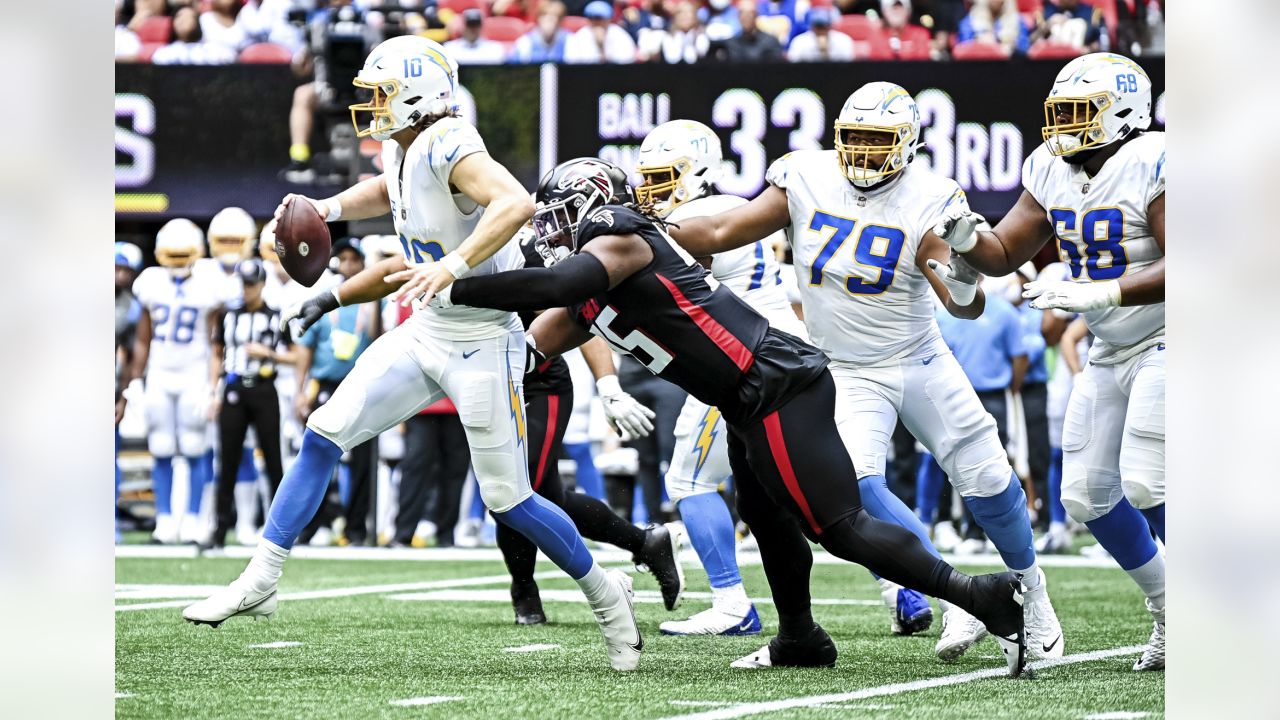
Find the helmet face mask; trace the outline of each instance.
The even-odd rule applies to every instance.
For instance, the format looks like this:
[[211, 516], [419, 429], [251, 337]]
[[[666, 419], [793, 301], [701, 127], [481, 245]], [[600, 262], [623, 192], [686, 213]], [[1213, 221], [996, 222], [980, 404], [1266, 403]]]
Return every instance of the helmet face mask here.
[[[389, 139], [390, 135], [397, 130], [397, 120], [391, 112], [391, 100], [400, 94], [401, 87], [399, 82], [393, 79], [377, 83], [366, 81], [358, 77], [353, 80], [353, 85], [359, 89], [366, 91], [369, 98], [366, 102], [350, 105], [352, 120], [357, 132], [357, 137], [373, 137], [379, 140]], [[370, 120], [366, 123], [361, 122], [360, 113], [372, 113]]]
[[1106, 133], [1102, 124], [1103, 113], [1114, 104], [1114, 97], [1109, 91], [1082, 97], [1060, 97], [1047, 99], [1044, 104], [1045, 123], [1042, 129], [1042, 136], [1052, 154], [1056, 156], [1068, 156], [1084, 150], [1106, 144]]
[[535, 197], [537, 204], [532, 222], [535, 235], [534, 246], [549, 267], [577, 252], [580, 248], [577, 238], [577, 231], [582, 220], [594, 210], [608, 204], [623, 204], [635, 201], [635, 196], [627, 181], [625, 173], [619, 167], [595, 158], [578, 158], [561, 164], [548, 173], [539, 184]]
[[636, 171], [645, 181], [634, 189], [637, 201], [665, 218], [681, 205], [714, 192], [713, 186], [723, 162], [720, 140], [710, 128], [699, 122], [687, 120], [674, 120], [657, 126], [645, 138], [638, 153]]
[[189, 276], [197, 260], [203, 256], [205, 240], [203, 231], [188, 219], [179, 218], [168, 221], [156, 235], [155, 255], [158, 263], [167, 269], [174, 278], [184, 278]]
[[[359, 94], [368, 93], [367, 100], [349, 106], [358, 138], [370, 137], [385, 142], [396, 133], [411, 127], [423, 119], [447, 115], [458, 108], [455, 98], [458, 67], [439, 44], [422, 37], [408, 35], [387, 39], [372, 50], [353, 82]], [[367, 122], [363, 122], [362, 113], [372, 114]]]
[[549, 205], [539, 205], [532, 220], [535, 234], [534, 247], [542, 257], [545, 265], [549, 267], [573, 254], [576, 250], [575, 238], [578, 221], [576, 217], [572, 217], [567, 200]]
[[869, 190], [888, 182], [907, 168], [914, 158], [920, 133], [919, 109], [909, 92], [896, 84], [885, 82], [873, 82], [862, 86], [847, 99], [836, 119], [834, 145], [841, 172], [850, 183], [863, 190]]
[[1128, 58], [1114, 53], [1094, 53], [1079, 57], [1066, 64], [1056, 77], [1050, 92], [1044, 103], [1044, 123], [1042, 137], [1050, 153], [1063, 158], [1069, 163], [1078, 164], [1093, 156], [1097, 149], [1113, 144], [1149, 127], [1151, 120], [1151, 82], [1145, 71]]

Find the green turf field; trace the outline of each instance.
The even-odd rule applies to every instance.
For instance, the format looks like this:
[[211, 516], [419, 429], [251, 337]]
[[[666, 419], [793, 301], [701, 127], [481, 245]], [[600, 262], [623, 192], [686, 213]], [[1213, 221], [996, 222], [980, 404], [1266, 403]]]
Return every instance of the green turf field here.
[[[230, 620], [217, 629], [183, 623], [179, 608], [204, 590], [185, 586], [223, 585], [245, 566], [243, 558], [122, 558], [116, 560], [116, 712], [120, 718], [662, 718], [680, 716], [807, 718], [858, 717], [885, 718], [1134, 718], [1163, 716], [1164, 675], [1130, 673], [1136, 652], [1041, 669], [1033, 681], [967, 677], [968, 672], [1004, 668], [994, 641], [987, 639], [956, 664], [942, 664], [932, 654], [940, 622], [922, 637], [892, 637], [872, 579], [853, 565], [818, 564], [813, 571], [813, 596], [816, 618], [835, 639], [841, 654], [834, 670], [732, 671], [729, 662], [760, 647], [777, 622], [771, 605], [758, 605], [767, 634], [742, 638], [674, 638], [658, 635], [658, 623], [671, 617], [658, 602], [654, 580], [637, 575], [638, 613], [647, 646], [638, 672], [625, 675], [610, 671], [594, 619], [572, 582], [545, 561], [538, 566], [550, 625], [523, 629], [513, 624], [502, 563], [496, 559], [434, 561], [290, 559], [281, 586], [281, 594], [302, 593], [303, 599], [284, 599], [273, 621]], [[1143, 644], [1151, 628], [1138, 591], [1116, 568], [1049, 567], [1050, 590], [1065, 630], [1067, 656]], [[751, 596], [767, 596], [767, 586], [758, 563], [742, 567]], [[708, 591], [705, 574], [687, 563], [689, 591]], [[705, 609], [709, 599], [687, 598], [679, 614]], [[899, 686], [948, 676], [957, 683], [939, 686]], [[174, 606], [130, 610], [121, 608], [158, 603]], [[990, 564], [969, 569], [990, 573]]]

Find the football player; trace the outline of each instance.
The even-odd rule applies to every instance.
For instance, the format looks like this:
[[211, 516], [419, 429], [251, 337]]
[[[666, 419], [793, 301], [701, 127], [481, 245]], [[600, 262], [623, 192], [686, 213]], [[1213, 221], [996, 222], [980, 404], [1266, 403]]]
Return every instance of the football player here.
[[[736, 635], [760, 633], [759, 615], [746, 594], [736, 561], [734, 524], [717, 488], [730, 477], [726, 434], [720, 412], [691, 396], [686, 402], [676, 423], [676, 445], [666, 477], [667, 494], [675, 503], [712, 587], [712, 608], [682, 621], [664, 621], [659, 631], [673, 635]], [[642, 141], [637, 160], [637, 170], [644, 182], [635, 188], [639, 202], [667, 221], [678, 224], [687, 218], [709, 215], [746, 204], [743, 198], [718, 193], [714, 184], [723, 163], [720, 140], [710, 128], [693, 120], [674, 120], [658, 126]], [[772, 246], [784, 240], [781, 232], [710, 258], [710, 274], [768, 320], [771, 326], [803, 339], [809, 336], [788, 300]], [[890, 609], [892, 630], [907, 635], [928, 628], [933, 616], [928, 604], [918, 593], [881, 579], [883, 593]]]
[[[514, 313], [473, 308], [420, 308], [409, 320], [374, 341], [327, 403], [309, 416], [299, 455], [286, 474], [270, 510], [266, 527], [248, 568], [230, 586], [184, 610], [186, 620], [216, 625], [235, 615], [271, 616], [277, 609], [277, 583], [293, 541], [316, 513], [343, 452], [399, 423], [444, 397], [451, 399], [465, 428], [482, 499], [498, 520], [525, 535], [581, 586], [603, 632], [611, 665], [621, 671], [636, 669], [643, 645], [632, 607], [630, 577], [597, 564], [564, 511], [532, 492], [525, 453], [526, 427], [522, 390], [527, 348], [520, 320]], [[457, 278], [520, 268], [522, 255], [510, 238], [533, 216], [533, 202], [512, 174], [490, 157], [475, 127], [458, 116], [458, 68], [437, 43], [413, 35], [385, 40], [372, 50], [353, 83], [371, 97], [351, 108], [358, 136], [382, 141], [383, 174], [365, 180], [333, 197], [309, 201], [326, 220], [372, 218], [391, 212], [404, 255], [369, 266], [363, 272], [285, 312], [298, 333], [343, 304], [375, 301], [399, 289], [401, 302], [425, 301]]]
[[1015, 206], [990, 233], [975, 230], [980, 217], [958, 207], [949, 209], [935, 232], [973, 267], [992, 274], [1008, 273], [1052, 239], [1070, 270], [1070, 280], [1043, 279], [1027, 284], [1025, 294], [1036, 308], [1081, 312], [1096, 339], [1083, 372], [1075, 378], [1063, 429], [1062, 501], [1071, 517], [1084, 523], [1144, 592], [1155, 626], [1135, 671], [1164, 669], [1165, 619], [1164, 557], [1149, 530], [1164, 540], [1164, 425], [1165, 373], [1164, 301], [1165, 133], [1147, 131], [1151, 121], [1151, 81], [1143, 69], [1128, 58], [1112, 53], [1094, 53], [1074, 59], [1059, 72], [1045, 102], [1044, 142], [1025, 160], [1022, 171], [1024, 190]]
[[[119, 425], [123, 417], [127, 398], [124, 382], [128, 380], [127, 374], [131, 365], [137, 325], [142, 309], [131, 289], [143, 265], [142, 252], [137, 246], [127, 242], [117, 241], [115, 247], [115, 331], [116, 338], [115, 449], [116, 456], [115, 469], [115, 495], [118, 502], [122, 474], [119, 464], [119, 450], [120, 442]], [[117, 525], [116, 542], [120, 543], [123, 539]]]
[[1000, 642], [1011, 675], [1020, 675], [1026, 655], [1021, 584], [1012, 572], [969, 578], [930, 553], [909, 530], [876, 520], [863, 510], [853, 464], [835, 423], [836, 390], [825, 355], [816, 348], [776, 328], [713, 277], [663, 231], [660, 220], [623, 205], [632, 195], [621, 170], [591, 157], [562, 163], [540, 182], [534, 225], [550, 268], [517, 270], [462, 279], [432, 299], [441, 308], [463, 305], [523, 310], [551, 307], [530, 326], [537, 351], [555, 356], [597, 335], [722, 414], [729, 438], [728, 452], [741, 516], [756, 537], [779, 617], [779, 633], [766, 647], [734, 663], [734, 667], [831, 666], [837, 655], [834, 643], [810, 615], [809, 583], [812, 556], [806, 537], [842, 559], [856, 562], [899, 584], [947, 599], [981, 617]]
[[[211, 468], [204, 458], [209, 449], [208, 429], [214, 389], [208, 383], [211, 359], [210, 339], [216, 330], [216, 310], [223, 304], [219, 287], [206, 275], [194, 275], [192, 270], [204, 251], [204, 232], [187, 218], [168, 221], [157, 233], [155, 255], [160, 267], [145, 268], [135, 281], [133, 291], [142, 307], [136, 334], [132, 377], [144, 377], [144, 400], [148, 429], [148, 448], [154, 459], [152, 476], [156, 502], [156, 525], [153, 542], [202, 542], [204, 533], [199, 517], [201, 501]], [[170, 505], [175, 453], [186, 459], [190, 477], [187, 513], [180, 522], [174, 519]]]
[[[945, 208], [966, 206], [965, 193], [954, 183], [913, 162], [920, 134], [919, 112], [911, 95], [895, 84], [877, 81], [860, 87], [846, 100], [835, 122], [835, 150], [798, 150], [779, 159], [767, 170], [768, 187], [748, 204], [714, 216], [686, 221], [672, 235], [694, 254], [722, 252], [786, 228], [793, 251], [806, 324], [815, 343], [832, 358], [832, 373], [844, 404], [838, 414], [862, 484], [876, 489], [863, 495], [869, 506], [883, 500], [883, 511], [924, 541], [928, 532], [920, 520], [885, 488], [886, 452], [898, 417], [936, 458], [1010, 568], [1026, 584], [1026, 623], [1031, 657], [1058, 657], [1063, 651], [1061, 628], [1048, 598], [1044, 575], [1037, 565], [1025, 494], [1007, 459], [994, 422], [940, 335], [931, 290], [954, 316], [971, 319], [981, 314], [985, 299], [977, 287], [978, 274], [959, 260], [948, 263], [948, 247], [930, 229]], [[957, 658], [986, 634], [982, 624], [960, 609], [944, 604], [943, 632], [934, 651], [946, 662]]]

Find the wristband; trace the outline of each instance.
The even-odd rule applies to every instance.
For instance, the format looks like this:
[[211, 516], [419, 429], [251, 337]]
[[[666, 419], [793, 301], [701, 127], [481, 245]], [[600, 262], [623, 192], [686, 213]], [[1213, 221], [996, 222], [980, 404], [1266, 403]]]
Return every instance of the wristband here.
[[966, 307], [972, 304], [975, 299], [978, 286], [976, 283], [972, 284], [957, 282], [948, 285], [948, 289], [951, 295], [951, 299], [956, 305]]
[[334, 222], [341, 218], [342, 214], [342, 208], [340, 202], [335, 197], [323, 201], [327, 209], [327, 213], [325, 219], [326, 223]]
[[597, 391], [602, 398], [612, 397], [622, 392], [619, 381], [616, 375], [610, 374], [596, 380]]
[[461, 279], [472, 269], [463, 258], [456, 252], [449, 252], [441, 258], [440, 263], [453, 275], [455, 279]]
[[1103, 283], [1110, 306], [1119, 307], [1122, 301], [1122, 295], [1120, 286], [1118, 280], [1112, 280]]

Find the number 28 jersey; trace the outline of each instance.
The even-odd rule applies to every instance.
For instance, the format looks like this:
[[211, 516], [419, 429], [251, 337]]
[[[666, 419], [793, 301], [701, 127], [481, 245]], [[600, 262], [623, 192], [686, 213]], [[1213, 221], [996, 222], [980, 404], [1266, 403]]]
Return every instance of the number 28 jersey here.
[[134, 281], [133, 292], [139, 302], [150, 314], [152, 333], [147, 370], [180, 371], [207, 374], [210, 349], [208, 315], [221, 305], [225, 294], [225, 287], [210, 273], [194, 273], [182, 280], [174, 279], [164, 267], [148, 267]]
[[[1123, 144], [1113, 157], [1106, 161], [1098, 174], [1090, 178], [1084, 170], [1051, 155], [1043, 144], [1024, 161], [1022, 175], [1025, 188], [1045, 210], [1061, 260], [1070, 268], [1070, 279], [1080, 283], [1112, 280], [1137, 271], [1164, 257], [1148, 225], [1147, 206], [1165, 191], [1165, 133], [1149, 131]], [[1101, 365], [1119, 363], [1164, 340], [1165, 315], [1163, 302], [1149, 305], [1107, 308], [1083, 314], [1089, 328], [1097, 339], [1090, 353], [1090, 361]]]
[[791, 222], [787, 232], [793, 251], [795, 271], [811, 341], [834, 360], [868, 365], [901, 357], [929, 339], [939, 338], [932, 288], [914, 260], [923, 238], [948, 206], [967, 206], [965, 195], [955, 181], [934, 174], [920, 165], [912, 164], [889, 186], [867, 192], [851, 184], [841, 172], [835, 151], [794, 151], [772, 163], [765, 180], [786, 192]]

